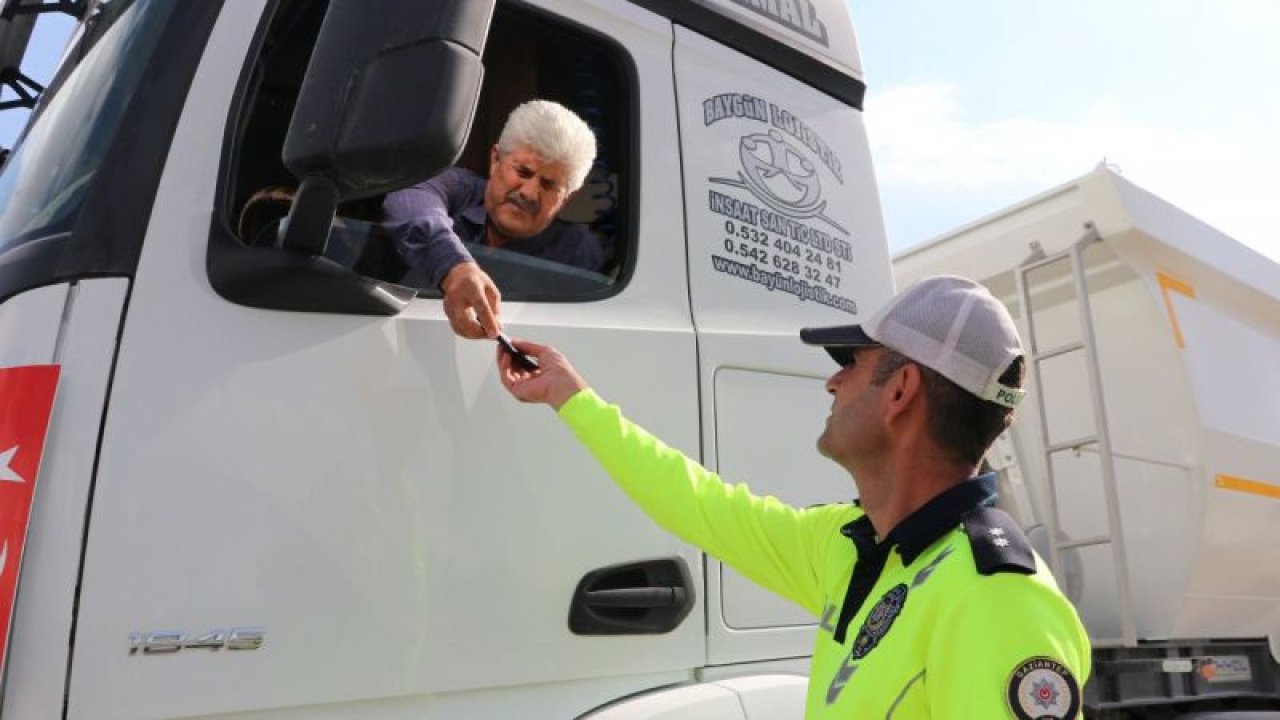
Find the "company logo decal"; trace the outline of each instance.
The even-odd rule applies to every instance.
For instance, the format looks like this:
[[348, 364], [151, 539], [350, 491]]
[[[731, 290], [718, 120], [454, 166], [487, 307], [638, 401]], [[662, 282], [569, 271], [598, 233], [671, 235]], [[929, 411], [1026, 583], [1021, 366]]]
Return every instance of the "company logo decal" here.
[[743, 136], [739, 144], [739, 156], [742, 167], [737, 179], [715, 178], [712, 182], [746, 188], [759, 199], [776, 211], [798, 218], [819, 218], [841, 232], [848, 232], [824, 213], [827, 203], [821, 199], [822, 188], [815, 166], [792, 145], [786, 141], [777, 129], [766, 132]]
[[[722, 123], [737, 137], [733, 176], [708, 177], [708, 208], [724, 218], [722, 247], [710, 255], [715, 272], [857, 315], [856, 301], [840, 292], [841, 283], [854, 258], [848, 230], [831, 216], [823, 185], [824, 176], [834, 188], [845, 185], [842, 161], [826, 140], [797, 114], [768, 100], [743, 93], [721, 93], [705, 98], [702, 104], [705, 128]], [[744, 123], [746, 132], [737, 129]]]
[[809, 0], [732, 0], [735, 4], [748, 9], [788, 29], [799, 33], [824, 46], [828, 46], [828, 37], [826, 28], [819, 18], [813, 5]]
[[[843, 183], [843, 167], [840, 159], [821, 135], [793, 113], [774, 103], [743, 93], [724, 93], [703, 100], [704, 126], [708, 127], [725, 119], [744, 118], [766, 124], [781, 133], [774, 133], [771, 144], [782, 142], [782, 132], [790, 136], [806, 148], [834, 175], [838, 182]], [[793, 155], [803, 160], [803, 156], [792, 150]], [[776, 167], [783, 167], [777, 162], [769, 162]]]
[[1015, 717], [1021, 720], [1054, 720], [1075, 718], [1080, 708], [1081, 696], [1078, 683], [1068, 667], [1048, 657], [1035, 657], [1024, 662], [1015, 669], [1010, 678], [1007, 693], [1008, 704]]
[[53, 404], [60, 368], [54, 365], [0, 368], [0, 678], [6, 661], [12, 616], [37, 475]]

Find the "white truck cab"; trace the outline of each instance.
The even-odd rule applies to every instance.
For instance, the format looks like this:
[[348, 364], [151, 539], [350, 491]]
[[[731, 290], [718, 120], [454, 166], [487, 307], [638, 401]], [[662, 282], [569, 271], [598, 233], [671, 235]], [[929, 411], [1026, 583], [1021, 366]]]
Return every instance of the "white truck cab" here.
[[[554, 99], [577, 111], [598, 133], [600, 157], [565, 217], [588, 225], [611, 261], [595, 274], [483, 248], [476, 257], [501, 287], [507, 332], [560, 346], [598, 390], [659, 436], [729, 477], [799, 505], [852, 497], [854, 487], [811, 449], [825, 413], [829, 359], [797, 342], [799, 326], [857, 322], [892, 293], [891, 273], [861, 110], [863, 83], [848, 7], [842, 0], [540, 0], [528, 2], [373, 0], [120, 0], [80, 3], [81, 25], [0, 176], [0, 387], [32, 366], [57, 369], [46, 423], [28, 392], [0, 394], [0, 502], [7, 514], [0, 610], [13, 616], [4, 651], [2, 718], [609, 718], [801, 718], [812, 619], [652, 525], [546, 410], [513, 403], [496, 380], [493, 343], [455, 338], [434, 289], [401, 286], [404, 269], [377, 222], [381, 197], [454, 163], [478, 170], [509, 109], [531, 96]], [[241, 210], [254, 191], [279, 184], [296, 189], [287, 219], [267, 234], [245, 233]]]

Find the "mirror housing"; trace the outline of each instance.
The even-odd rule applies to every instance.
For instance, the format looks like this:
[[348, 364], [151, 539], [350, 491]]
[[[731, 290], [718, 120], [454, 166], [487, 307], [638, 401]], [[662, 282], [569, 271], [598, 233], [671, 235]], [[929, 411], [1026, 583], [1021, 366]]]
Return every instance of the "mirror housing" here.
[[303, 182], [312, 177], [327, 179], [337, 200], [346, 201], [385, 192], [428, 177], [457, 159], [469, 134], [483, 75], [481, 59], [495, 0], [432, 0], [428, 2], [397, 0], [331, 0], [298, 98], [284, 144], [283, 162]]

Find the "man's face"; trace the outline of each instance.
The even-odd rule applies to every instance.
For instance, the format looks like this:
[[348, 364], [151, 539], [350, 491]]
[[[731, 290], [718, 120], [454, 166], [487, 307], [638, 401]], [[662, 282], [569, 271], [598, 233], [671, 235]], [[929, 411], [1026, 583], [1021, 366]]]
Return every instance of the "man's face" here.
[[853, 360], [828, 379], [826, 387], [833, 397], [832, 407], [824, 429], [817, 442], [818, 452], [850, 470], [858, 460], [872, 457], [886, 445], [886, 433], [880, 400], [885, 389], [870, 382], [883, 349], [879, 348], [860, 348], [855, 350]]
[[501, 154], [496, 144], [491, 150], [489, 177], [485, 192], [485, 206], [490, 221], [498, 232], [509, 238], [525, 238], [535, 236], [547, 228], [563, 206], [570, 194], [567, 189], [568, 169], [565, 163], [556, 162], [548, 163], [536, 152], [520, 144], [509, 153]]

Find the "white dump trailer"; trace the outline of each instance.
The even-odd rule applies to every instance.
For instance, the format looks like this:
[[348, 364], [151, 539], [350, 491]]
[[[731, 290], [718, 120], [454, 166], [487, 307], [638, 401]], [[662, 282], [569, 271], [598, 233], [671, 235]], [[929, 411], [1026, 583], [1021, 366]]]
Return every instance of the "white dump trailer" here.
[[1086, 697], [1095, 717], [1178, 717], [1182, 713], [1280, 709], [1280, 368], [1280, 266], [1103, 167], [1091, 173], [896, 257], [895, 274], [900, 287], [929, 274], [956, 273], [982, 282], [1006, 303], [1019, 323], [1028, 352], [1029, 394], [1012, 429], [997, 444], [988, 460], [1001, 474], [1004, 504], [1029, 531], [1076, 605], [1095, 642], [1095, 671]]

